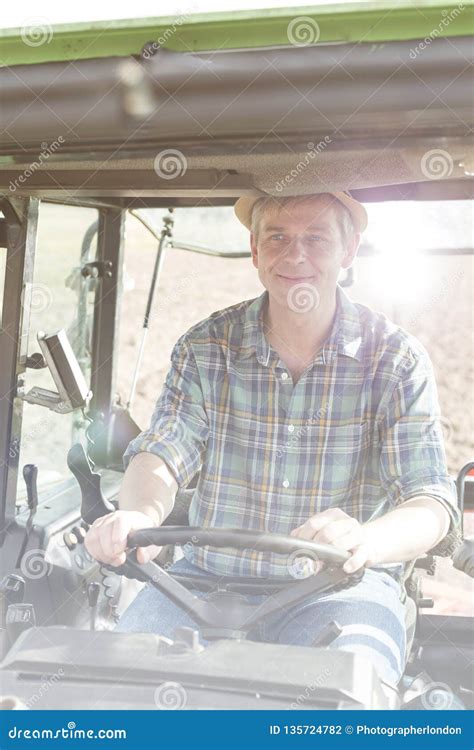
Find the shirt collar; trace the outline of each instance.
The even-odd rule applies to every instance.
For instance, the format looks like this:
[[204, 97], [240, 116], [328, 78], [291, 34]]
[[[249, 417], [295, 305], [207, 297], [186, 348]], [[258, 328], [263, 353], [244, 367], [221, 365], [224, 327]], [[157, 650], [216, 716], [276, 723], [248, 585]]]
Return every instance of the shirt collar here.
[[270, 354], [270, 348], [263, 332], [263, 324], [262, 315], [267, 303], [268, 297], [268, 292], [266, 289], [260, 296], [254, 299], [248, 307], [246, 312], [241, 342], [238, 354], [239, 359], [246, 359], [255, 352], [260, 363], [268, 365]]
[[[362, 344], [362, 329], [358, 307], [349, 299], [339, 285], [336, 292], [337, 298], [337, 309], [335, 321], [330, 335], [323, 349], [323, 358], [326, 362], [337, 353], [348, 356], [360, 361]], [[268, 301], [268, 291], [266, 290], [251, 302], [246, 311], [240, 347], [237, 355], [239, 359], [245, 359], [255, 353], [259, 362], [268, 366], [271, 354], [269, 345], [264, 335], [262, 315]]]
[[337, 291], [337, 314], [333, 332], [335, 335], [335, 345], [338, 353], [348, 356], [360, 361], [362, 357], [362, 327], [359, 309], [347, 296], [341, 287], [338, 284]]

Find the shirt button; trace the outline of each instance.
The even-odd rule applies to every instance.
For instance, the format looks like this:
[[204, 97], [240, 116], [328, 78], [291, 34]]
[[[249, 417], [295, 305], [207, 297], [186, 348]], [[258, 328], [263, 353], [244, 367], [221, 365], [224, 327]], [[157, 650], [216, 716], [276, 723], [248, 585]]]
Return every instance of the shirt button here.
[[295, 426], [293, 424], [289, 424], [291, 425], [288, 425], [288, 432], [293, 433], [295, 429]]
[[282, 484], [284, 488], [288, 488], [290, 483], [288, 479], [285, 479], [282, 483]]
[[283, 372], [281, 376], [282, 381], [283, 380], [287, 380], [288, 378], [288, 374], [287, 372]]

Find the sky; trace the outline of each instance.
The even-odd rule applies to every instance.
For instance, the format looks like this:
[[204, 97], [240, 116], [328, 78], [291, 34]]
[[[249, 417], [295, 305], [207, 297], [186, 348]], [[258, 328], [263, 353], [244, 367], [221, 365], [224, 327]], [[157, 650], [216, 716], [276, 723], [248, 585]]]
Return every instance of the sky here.
[[[316, 0], [312, 3], [301, 0], [295, 3], [288, 0], [169, 0], [165, 3], [154, 0], [134, 0], [133, 4], [125, 2], [119, 3], [115, 0], [83, 0], [79, 3], [67, 3], [57, 0], [21, 0], [20, 3], [3, 3], [0, 24], [2, 28], [20, 27], [31, 24], [32, 19], [45, 19], [51, 24], [73, 23], [114, 19], [124, 19], [179, 15], [192, 7], [195, 13], [241, 10], [247, 10], [255, 8], [267, 8], [317, 5]], [[338, 4], [342, 0], [325, 0], [320, 4], [329, 5]], [[359, 4], [365, 0], [353, 0], [352, 4]]]

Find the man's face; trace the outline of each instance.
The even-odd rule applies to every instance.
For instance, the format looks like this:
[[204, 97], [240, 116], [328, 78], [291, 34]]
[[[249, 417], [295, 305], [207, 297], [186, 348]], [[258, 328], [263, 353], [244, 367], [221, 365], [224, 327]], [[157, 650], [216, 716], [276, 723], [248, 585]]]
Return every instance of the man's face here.
[[251, 235], [252, 258], [253, 263], [258, 270], [260, 280], [276, 303], [287, 306], [288, 294], [297, 283], [314, 286], [322, 299], [329, 299], [335, 292], [340, 269], [348, 267], [352, 261], [358, 246], [358, 235], [344, 239], [337, 212], [330, 196], [322, 196], [307, 201], [286, 206], [270, 206], [262, 216], [257, 235]]

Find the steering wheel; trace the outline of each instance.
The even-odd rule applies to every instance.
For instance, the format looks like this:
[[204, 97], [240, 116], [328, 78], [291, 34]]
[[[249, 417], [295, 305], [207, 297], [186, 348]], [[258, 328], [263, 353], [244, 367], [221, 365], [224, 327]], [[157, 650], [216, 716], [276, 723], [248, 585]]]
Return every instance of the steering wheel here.
[[[253, 580], [223, 576], [194, 576], [166, 570], [154, 562], [138, 564], [134, 548], [129, 551], [124, 565], [112, 569], [118, 573], [150, 583], [165, 594], [186, 612], [200, 626], [203, 638], [245, 638], [250, 629], [266, 616], [295, 604], [312, 594], [350, 586], [360, 580], [364, 571], [346, 573], [341, 567], [350, 557], [349, 553], [330, 546], [278, 534], [231, 528], [207, 528], [183, 526], [168, 526], [144, 529], [133, 532], [128, 536], [128, 547], [132, 548], [154, 545], [160, 546], [193, 544], [199, 548], [208, 545], [219, 548], [229, 547], [288, 554], [290, 566], [298, 556], [306, 556], [327, 564], [318, 574], [292, 580], [286, 578]], [[249, 604], [244, 594], [270, 594], [262, 603]], [[209, 595], [203, 599], [191, 593], [188, 588], [210, 591]]]

